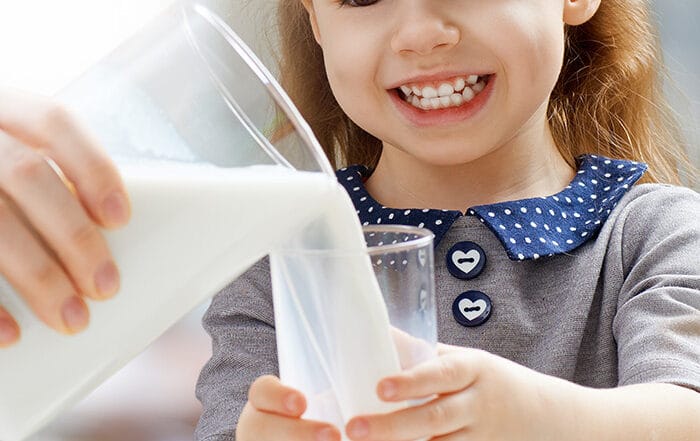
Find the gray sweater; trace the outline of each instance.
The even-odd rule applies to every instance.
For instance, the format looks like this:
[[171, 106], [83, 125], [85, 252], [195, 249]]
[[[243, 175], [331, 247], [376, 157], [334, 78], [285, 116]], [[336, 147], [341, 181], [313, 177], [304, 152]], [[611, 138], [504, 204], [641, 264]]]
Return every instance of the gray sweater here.
[[[435, 251], [439, 340], [447, 344], [484, 349], [538, 371], [590, 387], [605, 388], [644, 382], [669, 382], [700, 391], [700, 195], [689, 189], [657, 184], [631, 186], [595, 234], [574, 250], [522, 261], [509, 257], [495, 232], [477, 216], [458, 216], [441, 237]], [[269, 264], [263, 259], [215, 297], [204, 319], [204, 326], [213, 339], [213, 356], [202, 370], [197, 387], [197, 396], [203, 404], [203, 412], [196, 433], [197, 440], [233, 440], [238, 417], [246, 401], [249, 386], [258, 375], [277, 374], [275, 335]], [[473, 242], [481, 246], [489, 262], [477, 277], [470, 280], [457, 279], [448, 270], [445, 257], [452, 245], [464, 241]], [[452, 304], [459, 293], [475, 289], [488, 294], [493, 304], [492, 315], [482, 326], [464, 327], [453, 318]]]

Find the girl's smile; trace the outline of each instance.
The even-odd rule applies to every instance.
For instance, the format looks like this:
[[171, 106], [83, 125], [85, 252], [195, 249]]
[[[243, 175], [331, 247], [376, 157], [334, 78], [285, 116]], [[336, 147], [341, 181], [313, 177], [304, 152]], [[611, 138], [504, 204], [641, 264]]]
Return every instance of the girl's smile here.
[[496, 82], [496, 74], [489, 74], [485, 75], [476, 75], [458, 76], [448, 81], [418, 82], [405, 84], [398, 88], [389, 90], [390, 97], [400, 113], [412, 124], [417, 127], [423, 127], [449, 124], [459, 122], [470, 118], [481, 110], [486, 105]]

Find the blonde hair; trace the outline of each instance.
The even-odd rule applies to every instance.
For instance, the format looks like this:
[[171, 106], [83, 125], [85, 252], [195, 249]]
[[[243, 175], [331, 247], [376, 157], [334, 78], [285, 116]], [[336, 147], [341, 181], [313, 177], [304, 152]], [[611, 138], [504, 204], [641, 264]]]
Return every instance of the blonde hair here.
[[[603, 0], [597, 13], [590, 21], [580, 26], [565, 28], [566, 49], [562, 72], [549, 100], [548, 116], [553, 136], [562, 156], [574, 167], [576, 156], [588, 153], [646, 162], [650, 169], [641, 182], [681, 183], [681, 170], [689, 177], [695, 176], [694, 168], [687, 158], [686, 149], [678, 122], [663, 92], [666, 69], [662, 59], [658, 35], [646, 0]], [[344, 114], [333, 94], [326, 76], [322, 51], [315, 41], [307, 13], [300, 0], [283, 0], [278, 3], [277, 17], [280, 40], [280, 81], [310, 125], [334, 167], [350, 164], [361, 164], [374, 169], [381, 153], [381, 141], [359, 127]]]

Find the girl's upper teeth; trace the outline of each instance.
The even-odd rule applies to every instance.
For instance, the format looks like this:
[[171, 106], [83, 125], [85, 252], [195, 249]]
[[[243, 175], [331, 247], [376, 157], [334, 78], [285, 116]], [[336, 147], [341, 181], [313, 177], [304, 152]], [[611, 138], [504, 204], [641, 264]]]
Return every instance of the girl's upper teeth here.
[[479, 83], [479, 75], [470, 75], [463, 77], [458, 77], [450, 81], [443, 81], [436, 84], [428, 85], [423, 87], [416, 85], [402, 85], [400, 88], [406, 97], [412, 95], [430, 100], [430, 99], [442, 97], [449, 97], [456, 92], [458, 93], [464, 90], [467, 85], [474, 86]]

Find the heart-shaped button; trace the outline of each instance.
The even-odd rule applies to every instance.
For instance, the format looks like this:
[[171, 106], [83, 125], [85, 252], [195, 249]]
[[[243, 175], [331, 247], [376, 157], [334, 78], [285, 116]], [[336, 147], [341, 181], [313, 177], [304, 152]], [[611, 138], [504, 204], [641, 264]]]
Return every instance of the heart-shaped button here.
[[454, 277], [465, 280], [473, 279], [479, 275], [484, 269], [486, 262], [486, 255], [481, 247], [476, 243], [468, 241], [464, 241], [455, 244], [450, 249], [447, 254], [446, 262], [448, 270]]
[[459, 295], [453, 302], [453, 316], [457, 322], [466, 327], [478, 326], [486, 322], [491, 315], [492, 309], [492, 303], [490, 298], [482, 292], [478, 291], [468, 291]]

